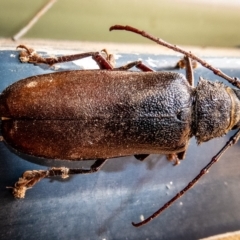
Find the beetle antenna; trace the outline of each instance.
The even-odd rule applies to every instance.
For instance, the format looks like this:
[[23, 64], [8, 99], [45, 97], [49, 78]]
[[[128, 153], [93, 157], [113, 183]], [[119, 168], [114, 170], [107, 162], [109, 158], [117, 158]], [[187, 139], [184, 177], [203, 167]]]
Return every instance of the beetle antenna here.
[[157, 38], [145, 32], [127, 25], [126, 26], [120, 25], [115, 25], [109, 28], [110, 31], [115, 30], [124, 30], [132, 32], [140, 35], [159, 44], [175, 51], [181, 53], [198, 62], [203, 66], [207, 68], [213, 72], [215, 74], [225, 79], [233, 85], [237, 87], [238, 88], [240, 88], [240, 82], [238, 78], [233, 78], [229, 76], [224, 73], [219, 69], [216, 68], [209, 64], [205, 61], [193, 54], [189, 51], [189, 52], [175, 45], [169, 43], [159, 38]]
[[169, 207], [177, 200], [181, 197], [196, 184], [201, 177], [207, 173], [212, 165], [218, 161], [226, 150], [237, 142], [240, 136], [240, 128], [229, 140], [225, 145], [211, 160], [200, 172], [192, 181], [188, 183], [188, 185], [174, 196], [171, 200], [166, 203], [158, 210], [145, 220], [138, 223], [133, 223], [132, 221], [132, 225], [136, 227], [139, 227], [145, 224], [146, 224], [158, 216], [165, 210]]

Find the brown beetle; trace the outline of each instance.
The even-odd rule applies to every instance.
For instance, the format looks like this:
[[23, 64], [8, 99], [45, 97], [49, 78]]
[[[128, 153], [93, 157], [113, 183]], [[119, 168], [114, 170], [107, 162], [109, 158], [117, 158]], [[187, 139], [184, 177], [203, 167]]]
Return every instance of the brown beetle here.
[[[202, 79], [194, 89], [192, 69], [190, 58], [200, 63], [239, 88], [239, 80], [229, 77], [192, 54], [131, 27], [115, 25], [109, 30], [124, 30], [133, 31], [185, 55], [183, 63], [186, 68], [187, 79], [181, 74], [169, 72], [154, 72], [139, 61], [131, 63], [119, 68], [113, 68], [111, 55], [104, 51], [100, 53], [93, 52], [56, 58], [42, 58], [31, 49], [24, 46], [18, 46], [26, 49], [20, 54], [23, 62], [52, 64], [92, 56], [100, 66], [101, 70], [59, 72], [55, 73], [31, 77], [17, 82], [6, 89], [0, 96], [0, 111], [2, 119], [2, 133], [4, 142], [17, 151], [30, 155], [52, 159], [84, 160], [97, 159], [90, 170], [61, 168], [53, 168], [47, 171], [26, 171], [15, 185], [13, 192], [15, 197], [23, 198], [27, 189], [44, 177], [59, 175], [66, 177], [71, 174], [91, 173], [98, 171], [108, 158], [131, 155], [141, 160], [145, 159], [149, 154], [158, 153], [166, 154], [170, 159], [184, 159], [190, 137], [195, 136], [198, 143], [204, 142], [216, 137], [220, 137], [232, 129], [239, 127], [240, 113], [239, 90], [230, 88], [218, 82], [214, 83]], [[155, 213], [144, 221], [133, 225], [140, 226], [148, 222], [158, 215], [195, 184], [198, 180], [223, 153], [230, 146], [238, 140], [240, 133], [239, 130], [192, 182]], [[134, 66], [145, 72], [133, 72], [125, 71]]]

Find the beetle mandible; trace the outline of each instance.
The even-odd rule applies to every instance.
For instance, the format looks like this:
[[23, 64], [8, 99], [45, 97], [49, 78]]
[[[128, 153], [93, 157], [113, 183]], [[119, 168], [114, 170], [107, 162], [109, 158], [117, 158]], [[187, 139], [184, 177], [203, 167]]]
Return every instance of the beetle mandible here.
[[[240, 120], [240, 93], [238, 89], [228, 87], [218, 81], [214, 83], [201, 79], [197, 86], [193, 87], [193, 72], [191, 59], [198, 62], [235, 86], [240, 89], [239, 80], [228, 76], [191, 53], [130, 26], [115, 25], [109, 30], [127, 30], [141, 35], [160, 44], [183, 54], [185, 58], [181, 62], [186, 69], [186, 77], [181, 74], [170, 72], [155, 72], [140, 61], [133, 62], [118, 68], [114, 68], [113, 57], [106, 51], [85, 53], [54, 58], [43, 58], [33, 50], [23, 45], [18, 46], [24, 49], [20, 55], [21, 61], [31, 63], [45, 63], [50, 65], [61, 62], [74, 60], [91, 56], [98, 64], [101, 70], [79, 70], [64, 72], [59, 72], [26, 78], [11, 85], [0, 94], [0, 111], [2, 123], [2, 138], [5, 143], [15, 150], [29, 155], [51, 159], [83, 160], [96, 159], [90, 170], [61, 168], [52, 168], [46, 171], [26, 171], [13, 188], [13, 195], [18, 198], [24, 198], [26, 190], [43, 178], [59, 175], [66, 177], [71, 174], [81, 174], [97, 172], [109, 158], [132, 155], [141, 160], [145, 159], [149, 154], [156, 153], [166, 154], [169, 159], [180, 160], [184, 158], [190, 137], [196, 136], [198, 144], [223, 135], [233, 129], [239, 128]], [[218, 153], [185, 188], [151, 216], [139, 223], [132, 223], [137, 227], [147, 223], [157, 216], [179, 198], [196, 183], [221, 156], [229, 147], [238, 141], [240, 134], [239, 129]], [[143, 72], [135, 72], [125, 71], [135, 66]]]

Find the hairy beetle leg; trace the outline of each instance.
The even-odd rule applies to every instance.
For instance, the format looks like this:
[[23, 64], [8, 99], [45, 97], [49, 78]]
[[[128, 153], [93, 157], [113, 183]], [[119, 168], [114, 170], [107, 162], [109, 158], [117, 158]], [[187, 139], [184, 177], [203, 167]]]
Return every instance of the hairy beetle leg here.
[[44, 60], [45, 59], [40, 56], [40, 55], [35, 52], [35, 50], [24, 45], [19, 45], [18, 47], [17, 45], [17, 50], [18, 48], [25, 49], [20, 52], [19, 58], [22, 63], [38, 63], [38, 62], [42, 63]]
[[[101, 54], [98, 52], [91, 52], [76, 54], [63, 56], [55, 57], [49, 57], [45, 58], [43, 57], [39, 54], [35, 52], [35, 50], [24, 45], [20, 45], [16, 48], [20, 48], [25, 49], [21, 51], [20, 54], [19, 58], [21, 62], [25, 63], [42, 64], [40, 63], [51, 65], [58, 63], [66, 62], [71, 61], [82, 59], [88, 57], [94, 57]], [[105, 59], [104, 56], [103, 59]]]
[[12, 188], [13, 190], [13, 194], [15, 198], [24, 198], [25, 196], [26, 190], [30, 189], [31, 188], [38, 182], [42, 179], [48, 177], [60, 176], [63, 178], [68, 178], [70, 174], [71, 175], [76, 174], [84, 174], [93, 173], [99, 171], [102, 166], [106, 163], [107, 159], [99, 159], [94, 162], [94, 164], [89, 168], [91, 169], [80, 169], [82, 168], [71, 169], [63, 167], [57, 168], [54, 167], [48, 170], [31, 170], [24, 172], [22, 176], [14, 185], [14, 187], [6, 187], [8, 188]]
[[103, 49], [100, 53], [98, 52], [90, 52], [77, 54], [61, 56], [57, 57], [43, 57], [39, 54], [35, 52], [35, 50], [24, 45], [20, 45], [16, 48], [20, 48], [25, 49], [20, 52], [20, 56], [19, 57], [20, 61], [24, 63], [43, 64], [53, 65], [57, 63], [67, 62], [82, 59], [88, 57], [92, 57], [95, 62], [97, 63], [101, 70], [102, 69], [106, 69], [110, 70], [114, 68], [115, 62], [113, 55], [108, 53], [106, 49]]
[[25, 196], [26, 190], [30, 189], [31, 188], [38, 182], [42, 179], [48, 176], [49, 172], [44, 170], [28, 170], [30, 171], [25, 171], [22, 176], [14, 185], [14, 187], [6, 187], [8, 188], [12, 188], [13, 190], [12, 192], [15, 198], [24, 198]]

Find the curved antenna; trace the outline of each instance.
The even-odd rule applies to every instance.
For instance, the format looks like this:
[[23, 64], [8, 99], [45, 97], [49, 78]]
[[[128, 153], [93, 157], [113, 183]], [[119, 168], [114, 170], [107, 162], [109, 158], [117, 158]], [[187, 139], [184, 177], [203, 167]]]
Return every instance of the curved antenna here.
[[140, 35], [159, 44], [175, 51], [181, 53], [198, 62], [203, 66], [207, 68], [213, 72], [215, 74], [225, 79], [230, 83], [238, 88], [240, 88], [240, 83], [239, 79], [235, 78], [236, 77], [233, 78], [225, 74], [219, 69], [216, 68], [209, 64], [205, 61], [193, 54], [189, 51], [189, 52], [175, 45], [173, 45], [159, 38], [157, 38], [145, 32], [138, 29], [134, 28], [130, 26], [116, 25], [113, 26], [109, 28], [110, 31], [115, 30], [124, 30], [132, 32]]
[[158, 216], [165, 210], [172, 205], [175, 201], [181, 197], [196, 184], [201, 177], [207, 173], [212, 165], [218, 161], [226, 150], [237, 142], [240, 136], [240, 128], [229, 140], [224, 146], [211, 160], [200, 172], [192, 181], [188, 183], [188, 185], [175, 195], [171, 200], [166, 203], [158, 210], [145, 220], [138, 223], [133, 223], [132, 221], [132, 225], [136, 227], [139, 227], [145, 224], [146, 224]]

